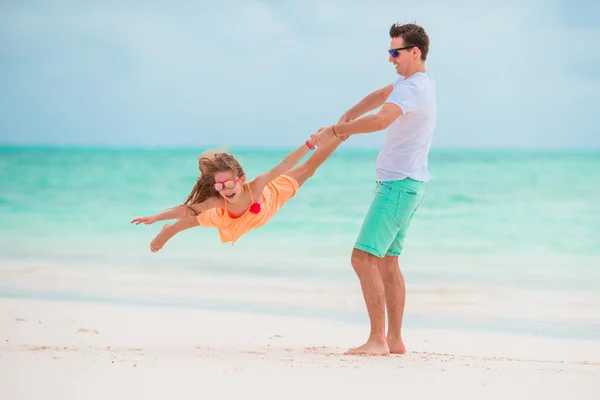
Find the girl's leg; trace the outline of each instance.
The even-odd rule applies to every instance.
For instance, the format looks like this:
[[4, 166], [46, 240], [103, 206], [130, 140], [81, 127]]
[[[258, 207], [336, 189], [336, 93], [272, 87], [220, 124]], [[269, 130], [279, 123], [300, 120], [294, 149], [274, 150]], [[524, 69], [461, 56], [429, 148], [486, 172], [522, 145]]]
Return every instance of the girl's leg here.
[[330, 142], [317, 148], [314, 152], [305, 162], [285, 173], [287, 175], [293, 178], [297, 181], [299, 186], [302, 186], [316, 171], [329, 157], [337, 148], [342, 142], [342, 140], [338, 138], [333, 138]]

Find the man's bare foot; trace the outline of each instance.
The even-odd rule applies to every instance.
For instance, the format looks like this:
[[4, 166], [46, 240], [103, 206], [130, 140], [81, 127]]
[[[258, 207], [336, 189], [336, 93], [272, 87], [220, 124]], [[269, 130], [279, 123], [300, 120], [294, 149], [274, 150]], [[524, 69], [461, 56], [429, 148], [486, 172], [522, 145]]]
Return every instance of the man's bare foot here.
[[395, 338], [388, 336], [387, 341], [389, 348], [391, 354], [405, 354], [406, 352], [406, 348], [401, 338]]
[[390, 354], [390, 351], [388, 345], [385, 341], [377, 341], [369, 339], [364, 345], [349, 350], [344, 353], [346, 355], [358, 355], [381, 356], [386, 356]]
[[171, 226], [171, 224], [165, 224], [161, 230], [150, 243], [150, 248], [153, 253], [154, 253], [160, 250], [164, 245], [166, 241], [165, 237], [164, 232], [167, 228]]

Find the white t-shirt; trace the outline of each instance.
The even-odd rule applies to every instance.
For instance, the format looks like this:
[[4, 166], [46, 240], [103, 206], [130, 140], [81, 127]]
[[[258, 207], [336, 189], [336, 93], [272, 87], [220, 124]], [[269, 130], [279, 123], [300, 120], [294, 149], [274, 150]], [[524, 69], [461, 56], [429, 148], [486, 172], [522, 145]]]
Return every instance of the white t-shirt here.
[[436, 110], [435, 79], [427, 72], [418, 72], [406, 79], [401, 75], [393, 84], [394, 89], [385, 102], [397, 104], [404, 113], [387, 128], [383, 144], [376, 161], [376, 180], [381, 181], [400, 180], [409, 177], [415, 180], [426, 182], [430, 180], [431, 176], [428, 170], [428, 155], [432, 141], [436, 123]]

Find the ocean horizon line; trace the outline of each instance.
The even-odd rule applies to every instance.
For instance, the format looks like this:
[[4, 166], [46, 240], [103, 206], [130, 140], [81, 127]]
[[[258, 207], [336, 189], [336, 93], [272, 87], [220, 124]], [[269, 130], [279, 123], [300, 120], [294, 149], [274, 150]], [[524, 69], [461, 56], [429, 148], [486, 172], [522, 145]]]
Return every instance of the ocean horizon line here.
[[[162, 145], [139, 145], [99, 144], [65, 144], [37, 143], [33, 144], [19, 143], [0, 143], [0, 151], [13, 150], [54, 150], [67, 151], [71, 150], [92, 151], [146, 151], [150, 152], [159, 151], [179, 151], [184, 152], [223, 148], [234, 151], [286, 151], [295, 149], [297, 145], [238, 145], [196, 144]], [[483, 153], [488, 154], [496, 152], [507, 153], [513, 153], [572, 154], [591, 154], [600, 153], [600, 148], [555, 148], [533, 147], [437, 147], [433, 146], [429, 153]], [[350, 146], [337, 149], [337, 152], [346, 152], [367, 151], [377, 152], [381, 146]]]

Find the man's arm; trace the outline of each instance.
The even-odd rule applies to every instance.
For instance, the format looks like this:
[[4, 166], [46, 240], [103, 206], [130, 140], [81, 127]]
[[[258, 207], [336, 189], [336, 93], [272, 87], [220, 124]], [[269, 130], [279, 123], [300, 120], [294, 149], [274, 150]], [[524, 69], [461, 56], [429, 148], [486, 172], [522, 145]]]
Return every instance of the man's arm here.
[[368, 115], [361, 118], [323, 128], [315, 134], [311, 135], [311, 139], [315, 144], [319, 146], [330, 141], [335, 135], [345, 140], [348, 136], [360, 133], [370, 133], [385, 129], [395, 121], [399, 117], [402, 115], [402, 109], [397, 105], [393, 103], [385, 103], [381, 109], [377, 114]]
[[366, 113], [371, 111], [381, 106], [388, 97], [393, 90], [393, 86], [391, 83], [390, 85], [372, 92], [351, 108], [340, 118], [340, 122], [344, 122], [358, 118]]
[[331, 129], [333, 134], [339, 136], [348, 136], [361, 133], [371, 133], [385, 129], [391, 125], [396, 119], [402, 115], [402, 110], [398, 105], [391, 103], [385, 103], [378, 113], [343, 123], [337, 124]]

